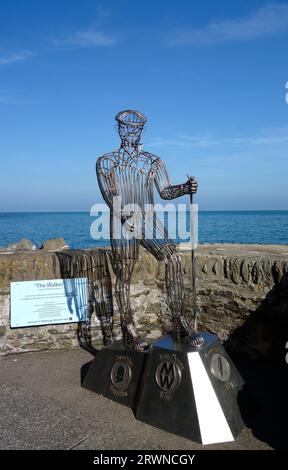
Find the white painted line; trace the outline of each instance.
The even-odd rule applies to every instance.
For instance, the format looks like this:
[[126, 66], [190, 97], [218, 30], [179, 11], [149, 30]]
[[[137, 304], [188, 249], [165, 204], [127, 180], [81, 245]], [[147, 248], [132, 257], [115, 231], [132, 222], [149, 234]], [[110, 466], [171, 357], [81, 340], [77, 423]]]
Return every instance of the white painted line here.
[[234, 441], [234, 438], [212, 385], [200, 356], [198, 352], [193, 352], [188, 354], [188, 359], [196, 406], [202, 442], [204, 445], [225, 442]]

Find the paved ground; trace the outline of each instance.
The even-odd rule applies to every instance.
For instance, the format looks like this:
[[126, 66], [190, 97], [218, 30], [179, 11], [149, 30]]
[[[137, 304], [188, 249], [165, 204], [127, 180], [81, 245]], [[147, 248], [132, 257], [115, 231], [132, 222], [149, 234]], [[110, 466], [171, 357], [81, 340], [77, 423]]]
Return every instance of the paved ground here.
[[[80, 386], [80, 370], [82, 365], [90, 361], [92, 357], [88, 352], [79, 349], [73, 350], [27, 353], [2, 358], [0, 364], [0, 385], [1, 389], [0, 412], [0, 449], [90, 449], [94, 450], [127, 449], [191, 450], [204, 448], [188, 440], [160, 430], [136, 421], [131, 410], [88, 391]], [[264, 364], [242, 363], [237, 363], [256, 399], [250, 403], [252, 409], [258, 408], [253, 417], [248, 411], [247, 426], [235, 442], [204, 447], [208, 449], [260, 449], [287, 448], [287, 382], [288, 366], [277, 368]]]

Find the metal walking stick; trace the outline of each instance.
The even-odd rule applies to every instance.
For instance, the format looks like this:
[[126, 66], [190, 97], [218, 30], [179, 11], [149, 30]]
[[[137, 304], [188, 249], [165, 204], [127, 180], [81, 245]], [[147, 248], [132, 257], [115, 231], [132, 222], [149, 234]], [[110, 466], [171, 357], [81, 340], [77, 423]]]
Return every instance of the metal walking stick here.
[[[196, 265], [194, 241], [194, 228], [193, 205], [193, 195], [192, 193], [188, 196], [190, 196], [190, 233], [191, 247], [191, 251], [192, 283], [192, 309], [194, 320], [194, 331], [198, 333], [198, 319], [196, 299]], [[192, 181], [194, 178], [188, 177]]]

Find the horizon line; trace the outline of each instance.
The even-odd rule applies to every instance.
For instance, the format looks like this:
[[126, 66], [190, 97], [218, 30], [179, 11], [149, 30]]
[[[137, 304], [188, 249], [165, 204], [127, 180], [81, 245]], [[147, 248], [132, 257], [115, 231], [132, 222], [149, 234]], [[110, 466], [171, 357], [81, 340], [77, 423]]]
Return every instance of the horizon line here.
[[[66, 213], [85, 213], [90, 214], [90, 211], [84, 210], [59, 210], [39, 211], [35, 211], [31, 210], [33, 211], [0, 211], [0, 214], [46, 214], [57, 213], [61, 214]], [[276, 212], [274, 211], [281, 212], [287, 212], [288, 208], [286, 209], [199, 209], [198, 212]], [[189, 206], [189, 203], [187, 203], [187, 206]], [[90, 216], [93, 217], [93, 215]]]

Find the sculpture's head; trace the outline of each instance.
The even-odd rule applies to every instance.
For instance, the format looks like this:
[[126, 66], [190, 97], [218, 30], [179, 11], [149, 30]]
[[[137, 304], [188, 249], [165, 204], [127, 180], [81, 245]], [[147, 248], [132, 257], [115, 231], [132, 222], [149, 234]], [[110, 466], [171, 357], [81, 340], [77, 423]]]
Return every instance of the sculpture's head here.
[[116, 122], [117, 120], [117, 127], [122, 143], [125, 143], [129, 145], [135, 145], [139, 144], [142, 132], [145, 124], [147, 120], [145, 116], [141, 113], [137, 111], [131, 110], [120, 111], [115, 117]]

